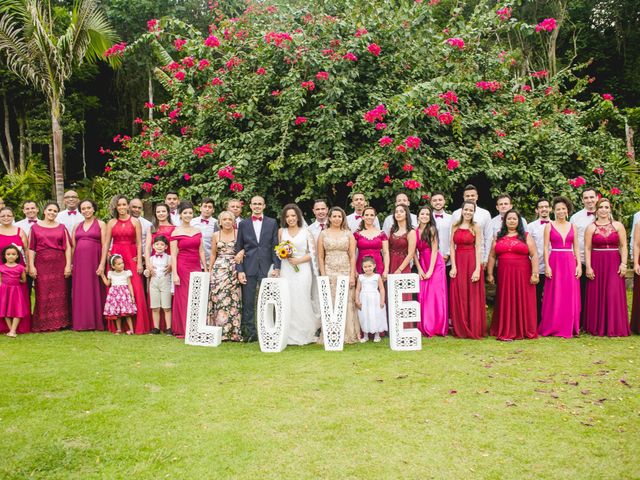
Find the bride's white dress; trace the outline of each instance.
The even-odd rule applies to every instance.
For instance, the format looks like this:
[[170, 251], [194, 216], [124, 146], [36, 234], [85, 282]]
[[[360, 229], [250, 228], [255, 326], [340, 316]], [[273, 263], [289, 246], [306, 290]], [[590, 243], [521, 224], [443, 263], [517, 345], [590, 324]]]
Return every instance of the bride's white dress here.
[[282, 261], [280, 274], [281, 278], [286, 279], [289, 285], [291, 302], [291, 314], [288, 332], [287, 345], [303, 345], [316, 342], [316, 333], [320, 326], [320, 318], [314, 312], [312, 304], [312, 283], [313, 275], [318, 275], [316, 251], [314, 237], [307, 228], [301, 228], [297, 234], [292, 237], [286, 228], [282, 230], [281, 241], [290, 240], [295, 248], [294, 258], [300, 258], [310, 253], [312, 260], [298, 265], [299, 271], [295, 271], [294, 267], [286, 259]]

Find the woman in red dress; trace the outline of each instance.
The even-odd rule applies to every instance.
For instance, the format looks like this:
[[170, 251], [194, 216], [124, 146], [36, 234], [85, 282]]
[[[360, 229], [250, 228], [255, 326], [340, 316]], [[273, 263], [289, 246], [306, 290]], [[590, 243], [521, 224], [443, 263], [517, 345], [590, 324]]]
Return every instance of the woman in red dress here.
[[[151, 259], [152, 247], [156, 237], [160, 235], [164, 236], [168, 239], [170, 239], [172, 234], [176, 227], [176, 226], [172, 224], [168, 206], [164, 203], [159, 203], [154, 206], [154, 217], [153, 224], [150, 230], [151, 234], [146, 236], [146, 244], [144, 247], [145, 259]], [[153, 274], [153, 266], [148, 261], [147, 267]], [[170, 254], [170, 246], [165, 253]]]
[[[29, 261], [24, 257], [28, 257], [28, 239], [23, 230], [13, 225], [15, 217], [11, 208], [3, 206], [0, 210], [0, 252], [6, 247], [13, 244], [17, 246], [21, 252], [19, 263], [27, 268], [27, 274], [29, 274], [28, 269]], [[31, 330], [31, 314], [20, 321], [16, 331], [18, 334], [27, 333]], [[21, 287], [26, 298], [29, 298], [29, 289], [26, 283]], [[7, 325], [3, 322], [0, 325], [0, 333], [4, 333], [9, 332]]]
[[481, 339], [487, 335], [486, 306], [484, 276], [482, 270], [482, 251], [483, 241], [482, 232], [479, 226], [473, 219], [476, 208], [475, 202], [465, 201], [462, 205], [461, 219], [452, 227], [450, 257], [451, 262], [450, 281], [450, 313], [454, 336], [461, 338]]
[[[130, 270], [132, 274], [131, 281], [134, 293], [134, 298], [137, 308], [134, 331], [137, 334], [144, 334], [150, 332], [150, 321], [143, 287], [141, 274], [143, 270], [141, 238], [141, 227], [138, 220], [130, 216], [127, 197], [119, 196], [115, 200], [115, 208], [112, 214], [113, 218], [107, 222], [105, 240], [103, 244], [101, 261], [98, 274], [104, 273], [106, 262], [108, 255], [118, 254], [122, 256], [125, 264], [125, 270]], [[107, 318], [107, 324], [109, 331], [116, 332], [115, 323], [112, 318]]]
[[388, 239], [385, 233], [375, 227], [376, 211], [373, 207], [366, 207], [362, 213], [362, 220], [360, 228], [354, 234], [357, 250], [356, 269], [359, 275], [363, 273], [361, 264], [362, 260], [365, 256], [372, 256], [376, 263], [376, 273], [381, 274], [385, 282], [389, 271], [389, 252]]
[[492, 284], [496, 283], [492, 272], [498, 260], [498, 282], [492, 322], [490, 332], [491, 336], [496, 336], [498, 340], [509, 341], [516, 339], [528, 339], [537, 338], [537, 317], [536, 294], [535, 286], [539, 280], [539, 267], [537, 249], [533, 240], [524, 230], [520, 216], [517, 211], [511, 210], [505, 214], [503, 225], [492, 245], [487, 267], [487, 281]]
[[[413, 230], [410, 219], [410, 213], [409, 208], [405, 205], [399, 205], [395, 207], [393, 220], [393, 224], [390, 231], [390, 236], [388, 240], [390, 256], [390, 261], [389, 272], [395, 274], [410, 273], [411, 269], [411, 261], [414, 257], [416, 246], [416, 236], [409, 233]], [[406, 294], [409, 301], [411, 298], [411, 294]]]
[[179, 338], [184, 338], [186, 330], [186, 318], [190, 278], [190, 272], [201, 272], [206, 265], [205, 253], [200, 230], [190, 225], [194, 213], [192, 204], [188, 202], [181, 202], [178, 208], [182, 225], [176, 228], [173, 233], [170, 241], [172, 253], [171, 257], [173, 276], [173, 280], [175, 287], [174, 297], [172, 306], [173, 314], [172, 326], [174, 335]]
[[71, 243], [66, 227], [55, 220], [60, 209], [55, 202], [49, 202], [44, 209], [44, 220], [34, 223], [31, 229], [29, 239], [29, 271], [31, 276], [35, 281], [35, 308], [32, 323], [32, 332], [54, 331], [70, 326], [69, 303], [69, 294], [66, 280], [71, 274]]

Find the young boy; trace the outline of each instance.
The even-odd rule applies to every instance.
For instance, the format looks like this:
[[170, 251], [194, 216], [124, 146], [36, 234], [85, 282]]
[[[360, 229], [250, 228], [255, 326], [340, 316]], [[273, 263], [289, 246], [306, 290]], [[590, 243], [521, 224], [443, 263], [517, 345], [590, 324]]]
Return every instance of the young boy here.
[[150, 269], [144, 271], [144, 275], [150, 279], [149, 287], [150, 307], [152, 311], [153, 323], [153, 328], [150, 333], [155, 334], [160, 334], [160, 309], [164, 310], [164, 315], [167, 335], [172, 335], [172, 316], [171, 303], [172, 299], [171, 286], [171, 256], [165, 253], [169, 245], [168, 239], [162, 235], [158, 235], [153, 244], [153, 253], [150, 260]]

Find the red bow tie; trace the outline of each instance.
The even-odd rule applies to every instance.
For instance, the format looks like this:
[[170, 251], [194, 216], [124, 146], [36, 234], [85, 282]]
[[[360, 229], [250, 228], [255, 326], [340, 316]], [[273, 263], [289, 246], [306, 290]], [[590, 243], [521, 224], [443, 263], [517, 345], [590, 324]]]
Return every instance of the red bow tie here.
[[207, 219], [201, 219], [201, 223], [205, 224], [209, 224], [209, 220]]
[[443, 214], [435, 214], [435, 218], [443, 218]]
[[320, 227], [321, 231], [325, 229], [325, 224], [322, 223], [318, 225], [320, 225]]
[[156, 257], [160, 259], [162, 259], [164, 254], [157, 254], [156, 252], [155, 257]]
[[37, 223], [38, 220], [36, 219], [28, 219], [28, 223]]
[[68, 210], [68, 215], [75, 215], [77, 214], [77, 210]]
[[263, 217], [253, 216], [252, 214], [252, 221], [262, 221], [263, 219]]
[[363, 219], [362, 218], [362, 216], [357, 214], [355, 216], [356, 221], [357, 220]]
[[588, 212], [587, 210], [587, 216], [594, 216], [595, 214], [595, 212]]
[[170, 215], [175, 215], [176, 214], [176, 210], [172, 210], [171, 212], [170, 210]]
[[549, 222], [549, 220], [540, 220], [540, 223], [544, 225], [544, 224], [548, 224]]

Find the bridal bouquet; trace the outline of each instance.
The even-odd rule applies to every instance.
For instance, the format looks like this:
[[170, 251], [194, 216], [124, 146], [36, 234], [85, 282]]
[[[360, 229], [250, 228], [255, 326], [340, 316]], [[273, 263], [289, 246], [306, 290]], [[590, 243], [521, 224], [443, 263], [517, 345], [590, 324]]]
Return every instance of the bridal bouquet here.
[[[295, 252], [295, 248], [293, 244], [290, 240], [285, 240], [276, 245], [274, 249], [278, 257], [282, 260], [292, 258]], [[292, 265], [295, 271], [299, 273], [299, 267], [296, 265]]]

